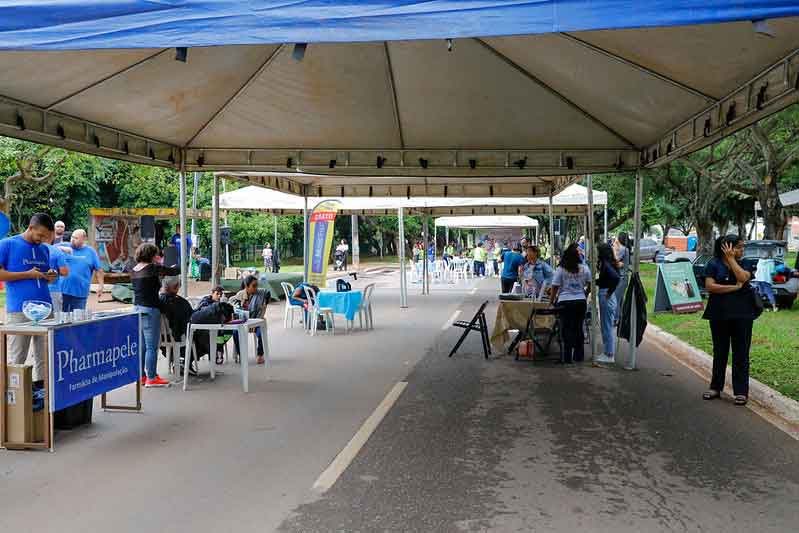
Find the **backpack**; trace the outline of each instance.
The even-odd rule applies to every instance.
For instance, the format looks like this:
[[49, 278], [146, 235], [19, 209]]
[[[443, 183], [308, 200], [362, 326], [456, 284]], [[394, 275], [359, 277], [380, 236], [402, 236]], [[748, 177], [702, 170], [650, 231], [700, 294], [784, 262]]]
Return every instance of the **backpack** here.
[[338, 279], [336, 283], [337, 292], [348, 292], [352, 290], [351, 284], [348, 282], [342, 279]]

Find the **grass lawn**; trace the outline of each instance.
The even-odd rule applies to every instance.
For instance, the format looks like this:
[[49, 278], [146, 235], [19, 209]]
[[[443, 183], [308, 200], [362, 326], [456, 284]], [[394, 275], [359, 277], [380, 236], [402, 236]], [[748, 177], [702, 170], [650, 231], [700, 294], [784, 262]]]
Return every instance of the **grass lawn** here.
[[[795, 334], [799, 323], [799, 302], [792, 309], [775, 313], [765, 311], [754, 325], [752, 345], [750, 355], [751, 376], [792, 398], [799, 400], [799, 337]], [[647, 292], [648, 300], [649, 321], [668, 332], [708, 353], [712, 353], [712, 345], [708, 321], [701, 319], [701, 313], [686, 315], [677, 315], [669, 313], [653, 314], [654, 290], [656, 278], [656, 265], [644, 263], [641, 267], [641, 276]], [[794, 265], [791, 257], [789, 265]]]

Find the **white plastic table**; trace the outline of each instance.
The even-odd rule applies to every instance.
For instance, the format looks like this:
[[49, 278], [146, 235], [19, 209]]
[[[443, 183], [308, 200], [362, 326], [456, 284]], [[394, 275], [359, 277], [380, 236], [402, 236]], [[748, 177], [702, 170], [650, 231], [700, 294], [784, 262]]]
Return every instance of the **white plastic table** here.
[[[193, 341], [193, 336], [196, 331], [208, 331], [210, 339], [209, 345], [213, 351], [216, 346], [216, 339], [218, 331], [229, 331], [238, 332], [240, 350], [241, 350], [240, 358], [243, 392], [249, 392], [249, 373], [248, 369], [249, 363], [249, 332], [260, 327], [260, 334], [264, 350], [265, 368], [270, 366], [270, 353], [268, 339], [267, 323], [265, 319], [249, 319], [241, 324], [190, 324], [187, 333], [187, 346], [194, 350]], [[187, 361], [184, 367], [183, 391], [188, 390], [190, 360], [187, 356]], [[215, 372], [213, 354], [209, 354], [211, 380], [215, 379]]]

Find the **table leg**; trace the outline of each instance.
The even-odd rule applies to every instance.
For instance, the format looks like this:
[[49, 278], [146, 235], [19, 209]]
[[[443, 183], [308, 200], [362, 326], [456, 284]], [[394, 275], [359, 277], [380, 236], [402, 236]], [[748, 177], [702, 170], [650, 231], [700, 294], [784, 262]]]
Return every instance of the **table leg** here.
[[[189, 377], [189, 370], [193, 353], [193, 336], [194, 332], [193, 328], [189, 327], [186, 346], [185, 350], [184, 365], [183, 391], [187, 391], [188, 387]], [[178, 365], [179, 367], [179, 360]]]
[[[211, 380], [215, 380], [215, 362], [216, 348], [217, 330], [209, 330], [209, 364]], [[199, 363], [198, 366], [199, 369]]]
[[248, 329], [242, 325], [237, 328], [239, 337], [239, 342], [241, 353], [240, 358], [242, 381], [242, 386], [245, 393], [249, 392], [249, 377], [248, 373], [249, 359], [249, 353], [250, 351], [249, 346], [250, 342]]
[[265, 320], [264, 323], [260, 330], [261, 340], [264, 348], [265, 368], [268, 368], [271, 364], [270, 354], [270, 350], [268, 342], [269, 338], [267, 327], [267, 323]]

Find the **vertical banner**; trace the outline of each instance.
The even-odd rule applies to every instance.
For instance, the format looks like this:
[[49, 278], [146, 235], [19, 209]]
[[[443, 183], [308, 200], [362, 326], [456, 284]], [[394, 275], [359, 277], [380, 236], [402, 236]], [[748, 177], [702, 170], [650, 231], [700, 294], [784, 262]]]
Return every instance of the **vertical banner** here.
[[308, 283], [321, 288], [326, 286], [327, 273], [334, 231], [334, 223], [339, 206], [339, 202], [332, 200], [325, 200], [316, 205], [309, 216], [308, 226], [309, 254], [305, 268], [305, 278]]

